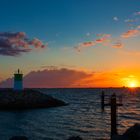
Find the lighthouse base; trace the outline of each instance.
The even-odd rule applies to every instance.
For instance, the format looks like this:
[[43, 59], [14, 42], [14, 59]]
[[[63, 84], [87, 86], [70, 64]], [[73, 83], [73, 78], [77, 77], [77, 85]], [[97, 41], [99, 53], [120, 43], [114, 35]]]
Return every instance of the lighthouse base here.
[[23, 89], [23, 82], [21, 81], [15, 81], [14, 84], [14, 91], [22, 91]]

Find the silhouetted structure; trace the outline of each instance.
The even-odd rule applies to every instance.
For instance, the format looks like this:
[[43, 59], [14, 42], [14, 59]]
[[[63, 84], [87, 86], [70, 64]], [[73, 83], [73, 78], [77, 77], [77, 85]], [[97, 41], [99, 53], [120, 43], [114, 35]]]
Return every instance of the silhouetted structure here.
[[103, 112], [104, 110], [104, 95], [105, 97], [104, 91], [102, 91], [101, 98], [101, 108]]
[[23, 75], [18, 68], [17, 74], [16, 72], [14, 75], [14, 89], [15, 91], [19, 91], [23, 90]]
[[111, 138], [112, 136], [117, 134], [117, 112], [116, 108], [117, 110], [116, 98], [116, 94], [113, 94], [111, 97]]
[[122, 103], [117, 103], [116, 96], [116, 95], [114, 92], [112, 96], [111, 94], [110, 103], [105, 104], [104, 102], [105, 102], [104, 96], [105, 96], [104, 92], [102, 92], [101, 99], [102, 111], [104, 111], [104, 107], [106, 106], [110, 106], [111, 108], [111, 139], [112, 137], [112, 136], [117, 135], [117, 106], [122, 106]]

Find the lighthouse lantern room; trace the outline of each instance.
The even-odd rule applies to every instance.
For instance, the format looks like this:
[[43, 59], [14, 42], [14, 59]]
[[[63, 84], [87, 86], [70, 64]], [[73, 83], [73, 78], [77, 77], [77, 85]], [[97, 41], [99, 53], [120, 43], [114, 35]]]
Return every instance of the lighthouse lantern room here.
[[15, 91], [19, 91], [23, 90], [23, 76], [22, 72], [18, 69], [18, 70], [14, 75], [14, 89]]

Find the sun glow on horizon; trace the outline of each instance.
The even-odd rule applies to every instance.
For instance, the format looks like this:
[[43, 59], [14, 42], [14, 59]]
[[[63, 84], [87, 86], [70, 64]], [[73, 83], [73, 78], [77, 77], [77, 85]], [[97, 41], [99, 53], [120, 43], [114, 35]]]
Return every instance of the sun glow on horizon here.
[[129, 81], [128, 83], [128, 87], [133, 88], [138, 87], [138, 85], [137, 81], [132, 80], [134, 81]]
[[125, 75], [122, 79], [122, 84], [126, 87], [131, 88], [135, 88], [140, 86], [139, 78], [140, 76], [138, 72], [136, 71], [135, 70], [135, 74], [131, 74]]

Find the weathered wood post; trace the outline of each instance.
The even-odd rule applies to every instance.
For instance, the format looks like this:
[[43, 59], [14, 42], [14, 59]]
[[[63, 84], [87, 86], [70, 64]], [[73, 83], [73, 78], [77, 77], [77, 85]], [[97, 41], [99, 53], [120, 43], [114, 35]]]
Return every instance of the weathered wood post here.
[[[117, 103], [117, 98], [115, 93], [114, 92], [112, 96], [111, 94], [110, 102], [109, 103], [105, 103], [103, 104], [103, 110], [105, 106], [110, 106], [111, 108], [111, 114], [110, 112], [111, 116], [111, 139], [112, 137], [112, 136], [117, 135], [117, 106], [122, 106], [122, 101], [121, 103]], [[105, 101], [104, 97], [101, 98], [103, 98], [103, 102], [104, 101], [105, 102]], [[102, 92], [102, 95], [103, 96], [104, 92]]]
[[104, 91], [102, 91], [101, 98], [101, 110], [104, 111], [104, 105], [105, 107], [104, 100], [104, 95], [105, 97]]
[[116, 98], [116, 94], [114, 93], [111, 97], [111, 138], [112, 136], [117, 134], [117, 107]]

